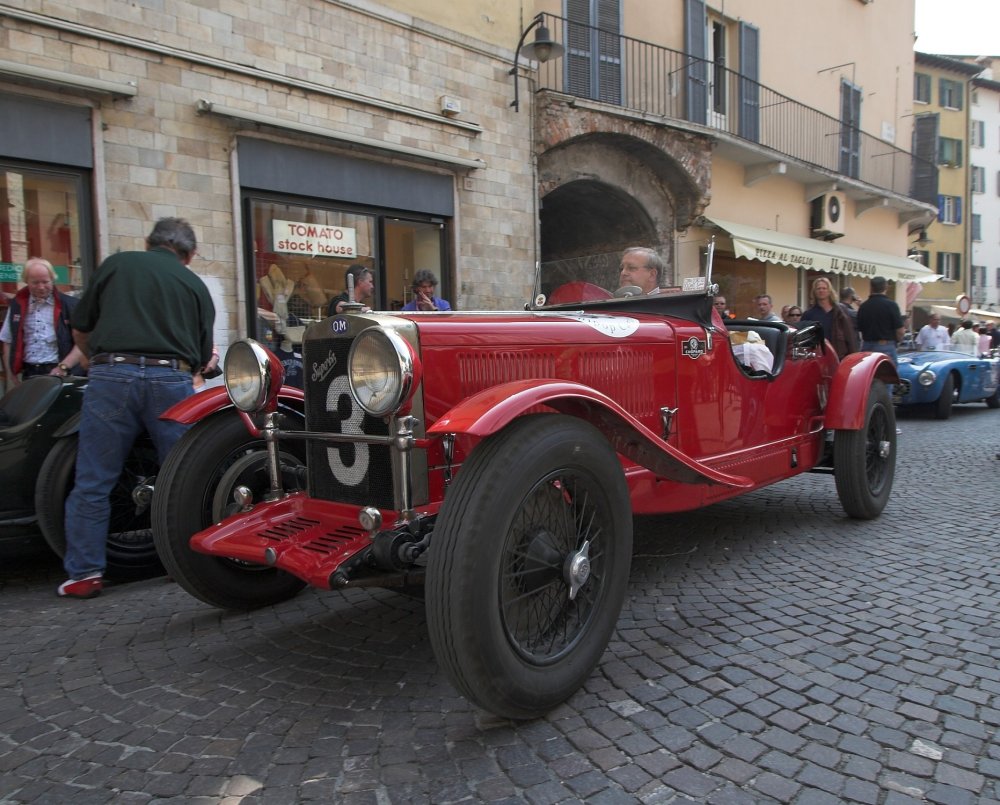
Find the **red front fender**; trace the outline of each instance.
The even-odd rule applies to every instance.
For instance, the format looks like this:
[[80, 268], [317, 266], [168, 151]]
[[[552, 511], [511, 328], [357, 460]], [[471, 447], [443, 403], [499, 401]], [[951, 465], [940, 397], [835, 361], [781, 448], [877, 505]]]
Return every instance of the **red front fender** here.
[[899, 378], [896, 369], [890, 358], [880, 353], [861, 352], [849, 354], [841, 361], [832, 382], [826, 407], [825, 428], [837, 430], [859, 430], [865, 426], [866, 403], [873, 380], [878, 379], [888, 384], [899, 383]]
[[[186, 424], [193, 424], [216, 412], [233, 406], [224, 386], [216, 386], [192, 395], [173, 406], [163, 413], [160, 418]], [[294, 401], [300, 403], [304, 401], [304, 391], [296, 387], [286, 385], [281, 387], [278, 397], [279, 403], [286, 403]]]
[[663, 478], [691, 484], [714, 484], [738, 488], [749, 488], [754, 485], [748, 478], [722, 473], [686, 455], [659, 437], [607, 396], [591, 388], [575, 382], [540, 379], [505, 383], [472, 396], [439, 418], [426, 432], [429, 437], [455, 433], [484, 437], [500, 431], [514, 419], [535, 407], [543, 405], [590, 422], [603, 432], [617, 452]]

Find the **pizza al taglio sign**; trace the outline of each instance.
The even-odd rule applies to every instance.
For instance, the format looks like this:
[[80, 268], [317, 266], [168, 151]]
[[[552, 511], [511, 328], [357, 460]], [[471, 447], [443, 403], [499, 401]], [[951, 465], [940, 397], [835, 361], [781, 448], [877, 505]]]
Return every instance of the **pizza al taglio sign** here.
[[273, 252], [300, 254], [311, 256], [353, 258], [357, 256], [356, 229], [341, 227], [284, 220], [272, 220]]

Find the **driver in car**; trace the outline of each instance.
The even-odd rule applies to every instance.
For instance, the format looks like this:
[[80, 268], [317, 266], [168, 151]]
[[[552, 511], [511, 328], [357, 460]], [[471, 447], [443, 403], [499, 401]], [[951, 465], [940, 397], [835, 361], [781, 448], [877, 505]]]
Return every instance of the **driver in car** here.
[[[644, 247], [630, 247], [624, 251], [621, 259], [620, 270], [620, 283], [621, 289], [632, 287], [640, 289], [642, 295], [654, 295], [660, 293], [659, 280], [664, 268], [663, 262], [659, 255], [652, 249]], [[624, 295], [641, 295], [637, 293]]]

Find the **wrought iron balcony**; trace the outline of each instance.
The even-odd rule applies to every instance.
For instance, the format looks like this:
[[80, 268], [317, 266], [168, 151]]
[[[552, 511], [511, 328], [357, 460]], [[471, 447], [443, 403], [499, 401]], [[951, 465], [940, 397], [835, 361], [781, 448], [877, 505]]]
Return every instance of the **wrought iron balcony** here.
[[721, 65], [674, 50], [551, 15], [543, 15], [554, 39], [566, 48], [563, 58], [539, 64], [537, 88], [612, 105], [673, 121], [683, 121], [688, 129], [700, 126], [727, 135], [726, 139], [771, 159], [787, 157], [821, 170], [839, 174], [876, 188], [927, 203], [936, 204], [937, 166], [836, 118], [798, 102]]

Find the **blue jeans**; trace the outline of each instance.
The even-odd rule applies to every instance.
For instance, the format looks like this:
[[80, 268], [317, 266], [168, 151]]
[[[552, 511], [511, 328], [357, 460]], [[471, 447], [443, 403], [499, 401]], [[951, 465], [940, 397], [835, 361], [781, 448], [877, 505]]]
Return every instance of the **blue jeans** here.
[[174, 444], [186, 430], [188, 426], [158, 419], [161, 413], [193, 393], [191, 374], [166, 367], [143, 367], [131, 365], [98, 365], [90, 368], [88, 384], [84, 394], [80, 424], [75, 484], [66, 502], [65, 515], [66, 547], [64, 566], [69, 578], [76, 579], [104, 571], [106, 562], [106, 543], [110, 513], [110, 495], [121, 474], [127, 457], [137, 436], [146, 429], [156, 446], [161, 465]]
[[884, 354], [890, 357], [894, 365], [898, 364], [897, 345], [893, 342], [885, 344], [881, 344], [876, 341], [863, 341], [861, 345], [861, 351], [875, 352]]

